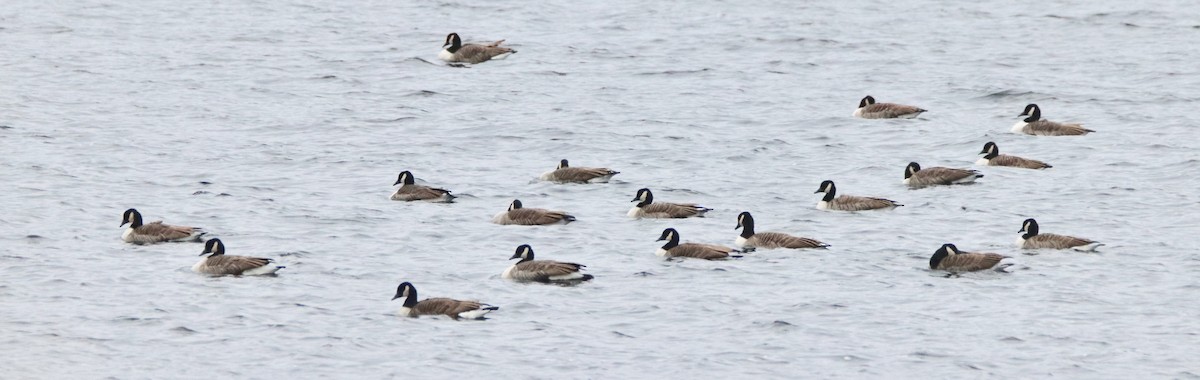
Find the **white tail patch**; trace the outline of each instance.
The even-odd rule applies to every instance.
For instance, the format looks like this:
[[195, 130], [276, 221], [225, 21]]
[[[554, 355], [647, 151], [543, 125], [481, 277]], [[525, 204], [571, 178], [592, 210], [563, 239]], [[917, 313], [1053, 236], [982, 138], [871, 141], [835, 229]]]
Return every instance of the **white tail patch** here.
[[472, 310], [460, 313], [457, 315], [461, 318], [472, 319], [480, 319], [492, 311], [488, 305], [485, 305], [479, 309]]
[[574, 272], [568, 274], [556, 276], [550, 276], [549, 279], [553, 281], [571, 280], [583, 278], [585, 275], [579, 272]]
[[1096, 252], [1099, 247], [1106, 245], [1098, 242], [1094, 242], [1088, 245], [1073, 247], [1072, 249], [1077, 251], [1086, 252]]
[[266, 275], [273, 274], [279, 270], [285, 267], [273, 264], [268, 264], [268, 265], [255, 268], [244, 271], [241, 275]]

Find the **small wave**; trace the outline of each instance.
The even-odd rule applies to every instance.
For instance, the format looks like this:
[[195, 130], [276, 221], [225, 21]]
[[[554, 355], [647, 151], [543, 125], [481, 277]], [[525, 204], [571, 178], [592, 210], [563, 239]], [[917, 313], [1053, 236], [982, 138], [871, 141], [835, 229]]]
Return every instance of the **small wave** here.
[[694, 74], [706, 72], [713, 70], [709, 68], [701, 68], [703, 69], [691, 70], [670, 70], [658, 72], [646, 72], [635, 74], [638, 75], [648, 76], [667, 75], [675, 75]]

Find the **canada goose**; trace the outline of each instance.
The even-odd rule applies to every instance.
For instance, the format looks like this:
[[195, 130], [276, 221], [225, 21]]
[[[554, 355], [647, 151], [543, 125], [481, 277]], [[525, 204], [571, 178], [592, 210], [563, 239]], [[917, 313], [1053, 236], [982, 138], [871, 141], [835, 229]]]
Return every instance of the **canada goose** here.
[[1000, 154], [998, 147], [994, 142], [986, 142], [980, 154], [984, 156], [976, 162], [979, 165], [1012, 167], [1032, 169], [1040, 169], [1051, 168], [1052, 166], [1044, 162], [1015, 156]]
[[398, 286], [396, 294], [392, 299], [404, 298], [403, 305], [399, 313], [401, 316], [416, 317], [423, 315], [445, 315], [455, 320], [462, 318], [477, 320], [485, 319], [484, 316], [490, 312], [498, 309], [498, 307], [474, 301], [457, 300], [448, 298], [429, 298], [417, 302], [418, 295], [414, 286], [408, 282], [403, 282]]
[[975, 170], [940, 167], [934, 167], [923, 169], [917, 162], [910, 162], [905, 169], [904, 178], [903, 182], [911, 188], [921, 188], [938, 185], [947, 185], [972, 183], [977, 179], [983, 177], [984, 175]]
[[523, 208], [521, 200], [514, 200], [510, 205], [507, 211], [497, 214], [493, 219], [493, 223], [504, 225], [537, 225], [566, 224], [576, 220], [574, 216], [567, 214], [562, 211], [555, 211], [538, 208]]
[[867, 119], [898, 118], [914, 118], [927, 110], [912, 106], [890, 103], [877, 103], [873, 97], [868, 95], [861, 100], [859, 106], [854, 112], [854, 116]]
[[456, 197], [447, 190], [439, 188], [434, 188], [422, 185], [417, 185], [413, 176], [410, 171], [404, 171], [399, 174], [397, 181], [392, 186], [399, 184], [402, 186], [391, 195], [390, 199], [397, 201], [425, 201], [437, 203], [451, 203]]
[[766, 249], [787, 248], [827, 248], [829, 245], [813, 239], [793, 236], [788, 234], [776, 232], [766, 232], [756, 233], [753, 216], [748, 212], [742, 212], [738, 217], [738, 223], [734, 230], [741, 228], [742, 232], [736, 240], [734, 244], [744, 248], [762, 248]]
[[836, 188], [833, 181], [825, 179], [815, 193], [826, 193], [817, 205], [817, 209], [826, 210], [854, 211], [880, 209], [891, 209], [903, 205], [891, 200], [880, 198], [845, 195], [836, 197]]
[[593, 275], [580, 273], [585, 265], [547, 260], [536, 260], [531, 245], [525, 244], [518, 247], [511, 259], [522, 259], [504, 271], [501, 277], [518, 281], [529, 281], [545, 283], [576, 283], [594, 279]]
[[499, 46], [504, 40], [496, 41], [485, 45], [479, 44], [464, 44], [457, 33], [450, 33], [446, 38], [442, 51], [438, 53], [438, 58], [447, 62], [463, 62], [472, 64], [476, 64], [493, 59], [502, 60], [516, 51], [506, 47]]
[[200, 228], [194, 227], [167, 225], [160, 221], [155, 221], [144, 225], [142, 216], [136, 209], [130, 208], [124, 212], [121, 225], [130, 224], [121, 236], [125, 242], [137, 244], [145, 244], [165, 242], [199, 242], [206, 233]]
[[732, 252], [739, 252], [731, 248], [719, 245], [691, 243], [679, 244], [680, 238], [678, 232], [673, 228], [667, 228], [656, 241], [668, 240], [666, 244], [656, 251], [656, 255], [669, 258], [676, 257], [685, 257], [712, 260], [725, 259], [731, 257], [741, 257], [736, 255], [731, 255]]
[[1096, 131], [1083, 128], [1081, 124], [1072, 124], [1060, 123], [1041, 119], [1041, 112], [1038, 104], [1028, 104], [1019, 116], [1020, 117], [1028, 116], [1015, 124], [1012, 129], [1013, 132], [1022, 133], [1031, 135], [1050, 136], [1085, 135]]
[[1069, 236], [1053, 234], [1040, 234], [1037, 220], [1030, 218], [1023, 222], [1022, 229], [1017, 232], [1022, 233], [1017, 242], [1019, 247], [1023, 249], [1040, 249], [1044, 248], [1055, 249], [1065, 249], [1069, 248], [1082, 251], [1094, 251], [1103, 244], [1092, 240]]
[[703, 217], [705, 213], [713, 210], [693, 203], [667, 203], [665, 202], [653, 203], [653, 193], [647, 188], [641, 188], [637, 193], [631, 202], [640, 202], [628, 211], [628, 216], [635, 218], [676, 218]]
[[216, 238], [207, 240], [204, 251], [199, 255], [212, 254], [201, 260], [192, 267], [193, 271], [200, 273], [214, 275], [270, 275], [285, 267], [272, 264], [273, 259], [225, 255], [225, 248], [221, 240]]
[[998, 266], [1007, 256], [994, 253], [960, 252], [954, 244], [943, 244], [934, 254], [930, 259], [929, 264], [931, 269], [936, 270], [943, 270], [953, 272], [965, 272], [992, 269], [1000, 270], [1007, 267], [1012, 264], [1006, 264]]
[[614, 175], [621, 173], [607, 168], [579, 167], [570, 167], [567, 159], [562, 159], [556, 169], [542, 174], [539, 178], [544, 181], [550, 181], [562, 183], [607, 183]]

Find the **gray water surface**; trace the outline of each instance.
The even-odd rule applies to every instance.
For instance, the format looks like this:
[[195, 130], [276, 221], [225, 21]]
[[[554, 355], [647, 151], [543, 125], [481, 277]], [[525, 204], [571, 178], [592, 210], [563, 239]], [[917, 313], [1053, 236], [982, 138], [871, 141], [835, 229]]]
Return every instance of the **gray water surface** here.
[[[809, 378], [1200, 378], [1200, 284], [1197, 105], [1200, 100], [1200, 4], [1188, 1], [967, 3], [951, 1], [869, 2], [396, 2], [392, 1], [56, 2], [17, 0], [0, 4], [0, 207], [0, 378]], [[128, 245], [119, 240], [121, 212], [132, 206], [151, 220], [204, 227], [225, 241], [229, 253], [274, 258], [287, 267], [276, 277], [206, 277], [190, 272], [202, 244]], [[833, 244], [827, 251], [762, 251], [728, 262], [664, 261], [653, 254], [662, 228], [677, 227], [685, 241], [732, 244], [740, 211], [753, 211], [760, 231], [785, 231]], [[996, 141], [1003, 152], [1047, 161], [1055, 167], [1045, 171], [985, 167], [978, 185], [908, 191], [901, 183], [905, 163], [970, 168], [986, 141]], [[516, 246], [527, 243], [543, 258], [584, 263], [597, 279], [576, 288], [514, 284], [499, 278]], [[400, 281], [413, 281], [423, 297], [474, 298], [502, 307], [484, 322], [400, 318], [391, 297]], [[1015, 257], [1014, 273], [975, 273], [951, 278], [928, 270], [928, 256], [945, 242]], [[520, 52], [507, 59], [462, 69], [443, 66], [435, 57], [449, 31], [471, 40], [505, 39]], [[637, 189], [649, 186], [660, 201], [698, 202], [715, 209], [706, 219], [633, 221], [624, 216]], [[1026, 217], [1037, 217], [1043, 230], [1106, 242], [1099, 253], [1018, 250], [1013, 244]], [[888, 197], [907, 205], [890, 212], [832, 213], [815, 210], [817, 185], [832, 178], [844, 194]], [[1083, 137], [1031, 137], [1008, 132], [1024, 105], [1033, 101], [1050, 120], [1080, 122], [1099, 132]], [[492, 225], [489, 219], [518, 197], [526, 206], [568, 210], [579, 222], [543, 228]], [[390, 202], [391, 184], [401, 170], [461, 195], [458, 204]], [[622, 171], [609, 185], [556, 185], [535, 181], [561, 159]], [[863, 120], [850, 117], [860, 97], [930, 109], [918, 120]]]

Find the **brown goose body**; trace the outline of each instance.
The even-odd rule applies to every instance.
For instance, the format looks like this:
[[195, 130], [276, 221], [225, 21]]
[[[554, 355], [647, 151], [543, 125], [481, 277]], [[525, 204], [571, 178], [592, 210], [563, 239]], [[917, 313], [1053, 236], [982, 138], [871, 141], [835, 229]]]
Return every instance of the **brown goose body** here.
[[653, 195], [649, 189], [644, 188], [639, 190], [636, 196], [631, 202], [639, 202], [628, 212], [628, 216], [635, 218], [678, 218], [703, 217], [710, 209], [694, 203], [682, 203], [654, 202]]
[[428, 298], [417, 302], [417, 292], [411, 283], [405, 282], [398, 287], [397, 292], [393, 299], [404, 298], [404, 303], [399, 314], [408, 317], [418, 317], [424, 315], [444, 315], [455, 320], [466, 319], [481, 320], [488, 313], [498, 309], [498, 307], [471, 300], [460, 300], [448, 298]]
[[555, 170], [544, 173], [540, 176], [540, 180], [562, 183], [606, 183], [619, 172], [606, 168], [584, 167], [571, 167], [566, 159], [561, 159], [559, 166]]
[[898, 118], [914, 118], [927, 111], [918, 107], [892, 103], [876, 103], [872, 96], [866, 96], [860, 102], [860, 106], [854, 111], [854, 116], [867, 119]]
[[538, 208], [524, 208], [520, 200], [514, 200], [507, 211], [497, 214], [493, 219], [493, 223], [504, 225], [539, 225], [566, 224], [576, 220], [574, 216], [568, 214], [562, 211], [556, 211]]
[[858, 211], [882, 209], [890, 209], [904, 205], [891, 200], [882, 198], [845, 195], [836, 196], [836, 186], [832, 181], [827, 180], [821, 183], [819, 188], [815, 193], [824, 193], [824, 195], [817, 205], [817, 209], [824, 210], [851, 211]]
[[557, 283], [576, 283], [593, 279], [593, 275], [580, 273], [586, 266], [581, 264], [546, 260], [535, 260], [533, 251], [530, 246], [526, 244], [518, 247], [514, 255], [509, 259], [522, 259], [517, 263], [511, 266], [502, 273], [502, 278], [526, 282]]
[[486, 44], [463, 44], [460, 37], [456, 33], [452, 33], [447, 36], [444, 48], [438, 55], [439, 59], [447, 62], [456, 63], [465, 63], [476, 64], [495, 59], [502, 59], [513, 53], [517, 53], [513, 49], [499, 46], [504, 40], [497, 41]]
[[286, 267], [273, 264], [273, 259], [231, 255], [224, 255], [225, 248], [220, 239], [210, 239], [206, 244], [205, 249], [201, 255], [212, 254], [194, 265], [192, 269], [198, 273], [213, 275], [270, 275]]
[[734, 229], [741, 228], [742, 232], [735, 241], [735, 245], [747, 248], [780, 249], [779, 248], [795, 249], [814, 248], [827, 248], [829, 245], [814, 239], [795, 236], [778, 232], [755, 232], [754, 217], [748, 212], [742, 212], [738, 218], [738, 224]]
[[135, 209], [131, 209], [125, 211], [121, 225], [131, 224], [122, 235], [122, 240], [129, 243], [140, 244], [149, 244], [167, 242], [201, 242], [206, 233], [203, 229], [195, 227], [168, 225], [160, 221], [156, 221], [148, 223], [143, 223], [141, 214]]
[[994, 142], [987, 142], [980, 153], [984, 156], [978, 160], [976, 164], [991, 166], [1000, 166], [1033, 169], [1040, 169], [1051, 168], [1052, 166], [1044, 162], [1015, 156], [1000, 154], [998, 147]]
[[719, 245], [692, 243], [680, 243], [680, 238], [678, 232], [672, 228], [667, 228], [663, 232], [658, 241], [666, 240], [668, 242], [656, 251], [657, 256], [669, 258], [678, 257], [696, 258], [707, 260], [718, 260], [727, 259], [731, 257], [741, 257], [731, 254], [738, 251], [732, 248]]
[[1083, 251], [1094, 251], [1103, 244], [1093, 240], [1070, 236], [1046, 233], [1040, 233], [1038, 222], [1031, 218], [1024, 221], [1022, 229], [1017, 232], [1022, 233], [1017, 242], [1018, 246], [1024, 249], [1073, 249]]
[[953, 244], [945, 244], [930, 258], [930, 268], [934, 270], [943, 270], [953, 272], [966, 272], [993, 269], [1003, 269], [998, 267], [1002, 260], [1008, 257], [994, 253], [960, 252]]
[[391, 195], [390, 199], [396, 201], [423, 201], [437, 203], [451, 203], [456, 197], [448, 190], [415, 184], [415, 179], [409, 171], [404, 171], [399, 174], [397, 181], [393, 185], [397, 184], [402, 185]]
[[1020, 116], [1027, 116], [1026, 118], [1019, 121], [1013, 126], [1012, 131], [1029, 135], [1046, 136], [1069, 136], [1084, 135], [1096, 131], [1084, 128], [1081, 124], [1076, 123], [1072, 124], [1055, 122], [1047, 120], [1041, 118], [1041, 113], [1040, 108], [1035, 104], [1028, 104]]
[[905, 174], [904, 183], [911, 188], [921, 188], [939, 185], [947, 185], [972, 183], [977, 179], [984, 175], [974, 170], [940, 167], [921, 168], [919, 164], [915, 162], [910, 162], [905, 170]]

